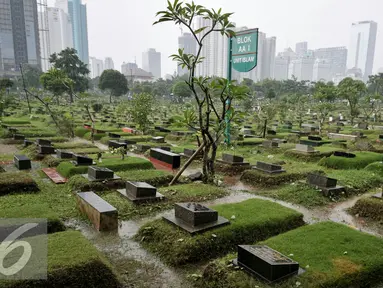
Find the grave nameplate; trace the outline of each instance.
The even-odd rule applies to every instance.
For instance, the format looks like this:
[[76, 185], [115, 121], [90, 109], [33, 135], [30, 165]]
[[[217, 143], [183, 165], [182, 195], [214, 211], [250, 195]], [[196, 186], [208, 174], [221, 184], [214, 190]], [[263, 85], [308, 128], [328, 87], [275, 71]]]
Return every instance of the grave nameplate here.
[[8, 127], [8, 131], [12, 133], [15, 133], [19, 130], [17, 129], [12, 127]]
[[355, 158], [356, 156], [355, 154], [342, 151], [335, 151], [333, 155], [339, 157], [351, 158]]
[[109, 140], [108, 143], [108, 147], [111, 148], [117, 149], [121, 147], [125, 148], [125, 149], [127, 148], [127, 144], [126, 143], [122, 143], [115, 140]]
[[24, 142], [24, 147], [27, 147], [34, 144], [35, 143], [31, 140], [25, 139]]
[[14, 134], [13, 137], [14, 140], [25, 140], [25, 136], [21, 134]]
[[330, 178], [326, 176], [318, 174], [310, 173], [308, 175], [308, 183], [311, 185], [319, 187], [329, 188], [336, 187], [337, 183], [337, 179]]
[[75, 160], [73, 161], [76, 166], [86, 166], [93, 165], [93, 159], [85, 156], [79, 155], [73, 155], [73, 156]]
[[359, 129], [367, 130], [368, 128], [368, 123], [359, 123], [358, 126]]
[[37, 139], [36, 142], [37, 145], [44, 146], [50, 146], [52, 145], [50, 140], [42, 139]]
[[298, 152], [309, 153], [316, 153], [315, 149], [311, 146], [302, 144], [296, 144], [296, 148], [294, 149]]
[[156, 148], [164, 150], [170, 152], [171, 151], [171, 147], [165, 146], [162, 146], [158, 147], [154, 147]]
[[114, 179], [114, 173], [113, 171], [109, 169], [104, 167], [90, 166], [88, 167], [88, 171], [87, 178], [90, 180], [101, 180]]
[[383, 135], [379, 135], [379, 140], [383, 140]]
[[145, 152], [151, 148], [152, 147], [148, 145], [138, 144], [136, 145], [137, 151], [144, 153], [142, 152]]
[[82, 213], [87, 215], [89, 219], [93, 224], [98, 231], [114, 231], [118, 229], [118, 210], [93, 192], [82, 192], [77, 194], [77, 203], [79, 208]]
[[31, 169], [31, 161], [27, 156], [23, 155], [14, 155], [14, 163], [16, 167], [20, 170], [27, 170]]
[[144, 182], [132, 182], [128, 181], [126, 184], [126, 191], [130, 194], [137, 198], [143, 198], [156, 197], [157, 192], [156, 188]]
[[258, 161], [255, 167], [253, 167], [254, 169], [259, 170], [266, 173], [271, 174], [276, 174], [285, 172], [287, 171], [283, 170], [282, 166], [274, 164], [262, 162]]
[[263, 147], [268, 148], [277, 148], [279, 147], [279, 143], [278, 142], [270, 141], [264, 141], [262, 145]]
[[110, 138], [121, 138], [121, 135], [115, 133], [109, 132], [108, 135]]
[[309, 140], [314, 141], [322, 141], [322, 138], [318, 136], [314, 136], [310, 135], [308, 137]]
[[244, 158], [243, 157], [229, 154], [222, 154], [222, 159], [224, 162], [233, 163], [242, 163], [244, 162]]
[[70, 152], [63, 151], [59, 149], [57, 151], [56, 149], [57, 158], [62, 159], [71, 159], [73, 158], [73, 154], [74, 153]]
[[272, 130], [267, 130], [267, 134], [270, 135], [275, 135], [278, 133], [276, 131]]
[[132, 140], [126, 139], [122, 139], [118, 142], [122, 143], [121, 142], [126, 144], [129, 145], [134, 145], [138, 142]]
[[280, 253], [272, 249], [267, 246], [261, 245], [238, 245], [238, 253], [237, 264], [241, 267], [245, 268], [249, 272], [258, 276], [270, 283], [278, 281], [286, 278], [290, 276], [298, 274], [299, 270], [299, 264], [291, 259]]
[[363, 138], [364, 137], [364, 133], [359, 131], [354, 131], [350, 134], [356, 136], [360, 138]]
[[172, 169], [176, 169], [180, 167], [180, 155], [171, 152], [156, 148], [152, 148], [150, 151], [150, 157], [153, 159], [161, 162], [167, 166]]
[[157, 143], [165, 143], [165, 138], [160, 136], [156, 137], [152, 137], [152, 142]]
[[55, 148], [52, 146], [45, 146], [39, 145], [38, 148], [38, 153], [44, 155], [55, 154]]

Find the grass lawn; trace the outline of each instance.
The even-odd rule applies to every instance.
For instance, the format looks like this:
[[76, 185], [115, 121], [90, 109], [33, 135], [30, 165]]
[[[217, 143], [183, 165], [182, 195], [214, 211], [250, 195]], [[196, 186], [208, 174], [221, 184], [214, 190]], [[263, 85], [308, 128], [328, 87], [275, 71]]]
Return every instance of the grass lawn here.
[[[277, 287], [298, 287], [295, 283], [300, 282], [300, 287], [339, 287], [368, 287], [372, 284], [382, 281], [383, 277], [380, 272], [383, 268], [383, 240], [379, 238], [357, 231], [344, 225], [331, 222], [325, 222], [299, 228], [269, 239], [260, 243], [266, 245], [276, 250], [298, 262], [302, 268], [306, 269], [306, 273], [282, 283]], [[210, 263], [205, 269], [203, 276], [197, 286], [209, 288], [216, 287], [248, 288], [259, 287], [273, 287], [258, 281], [239, 269], [233, 269], [232, 265], [228, 265], [230, 260], [236, 258], [236, 252], [223, 258]]]
[[199, 202], [211, 200], [226, 196], [228, 193], [222, 188], [204, 184], [197, 184], [193, 183], [191, 184], [183, 184], [165, 188], [161, 188], [157, 191], [166, 196], [166, 200], [163, 202], [147, 204], [139, 204], [141, 205], [134, 204], [122, 196], [116, 191], [112, 191], [98, 192], [99, 195], [106, 201], [112, 205], [118, 210], [119, 218], [125, 220], [138, 217], [152, 215], [161, 211], [173, 208], [175, 202]]
[[116, 174], [121, 177], [124, 181], [129, 181], [146, 182], [156, 187], [169, 184], [170, 182], [173, 178], [173, 174], [169, 172], [164, 170], [147, 169], [145, 170], [139, 170], [125, 171], [117, 172]]
[[24, 193], [37, 192], [39, 189], [36, 183], [32, 177], [26, 172], [7, 172], [3, 173], [0, 173], [0, 196], [11, 193]]
[[295, 211], [272, 202], [256, 199], [252, 199], [239, 203], [218, 205], [211, 207], [218, 211], [220, 215], [230, 220], [230, 225], [218, 228], [198, 235], [192, 236], [186, 232], [168, 223], [161, 219], [148, 223], [142, 227], [136, 236], [136, 240], [139, 240], [145, 248], [161, 257], [164, 261], [173, 265], [178, 265], [210, 259], [218, 255], [225, 253], [236, 248], [236, 245], [240, 244], [253, 243], [303, 225], [303, 215]]
[[318, 164], [328, 168], [339, 169], [363, 169], [368, 165], [374, 162], [381, 161], [383, 160], [383, 155], [378, 153], [370, 152], [353, 152], [357, 156], [354, 158], [349, 158], [333, 156], [327, 158], [323, 158]]
[[69, 231], [50, 234], [48, 237], [48, 280], [27, 280], [11, 282], [0, 282], [0, 286], [8, 288], [23, 287], [33, 288], [50, 287], [77, 287], [81, 288], [92, 287], [121, 287], [120, 281], [114, 270], [110, 264], [92, 244], [77, 231]]

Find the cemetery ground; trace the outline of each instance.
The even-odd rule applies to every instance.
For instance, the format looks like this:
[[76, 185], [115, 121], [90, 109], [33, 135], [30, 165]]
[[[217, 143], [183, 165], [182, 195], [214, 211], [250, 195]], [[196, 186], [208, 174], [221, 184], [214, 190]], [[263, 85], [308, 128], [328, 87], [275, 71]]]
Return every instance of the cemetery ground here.
[[[217, 176], [213, 184], [202, 184], [196, 172], [200, 171], [201, 159], [197, 158], [174, 186], [168, 186], [174, 175], [198, 147], [195, 135], [186, 128], [175, 125], [171, 116], [165, 117], [159, 113], [154, 113], [150, 130], [144, 135], [135, 132], [135, 125], [116, 113], [112, 107], [107, 107], [100, 113], [93, 113], [96, 120], [94, 131], [83, 110], [77, 106], [74, 138], [58, 135], [46, 115], [39, 114], [31, 119], [19, 115], [11, 108], [8, 116], [2, 119], [0, 154], [0, 218], [48, 218], [48, 281], [0, 282], [0, 287], [265, 287], [374, 287], [383, 283], [379, 272], [383, 269], [382, 246], [382, 219], [383, 148], [379, 140], [381, 132], [376, 129], [361, 130], [346, 123], [336, 135], [310, 130], [316, 137], [297, 126], [286, 129], [282, 123], [276, 123], [275, 133], [268, 133], [265, 140], [255, 135], [235, 140], [233, 148], [219, 147], [217, 155]], [[297, 263], [305, 272], [275, 284], [269, 284], [231, 263], [237, 256], [237, 245], [268, 245]], [[215, 210], [225, 225], [207, 228], [193, 235], [165, 219], [173, 219], [175, 203], [201, 203], [201, 207], [193, 212], [216, 214], [203, 206]], [[249, 117], [242, 126], [233, 128], [244, 134], [259, 130]], [[196, 221], [202, 220], [186, 209], [179, 216], [186, 213]], [[97, 231], [109, 228], [116, 224], [118, 228], [113, 231]], [[337, 125], [332, 123], [327, 127], [329, 131]], [[137, 203], [132, 202], [143, 197], [145, 201]], [[162, 148], [154, 154], [151, 148]], [[25, 155], [31, 163], [21, 157], [14, 155]], [[77, 194], [91, 191], [95, 194]], [[296, 130], [306, 134], [299, 136]], [[90, 142], [93, 133], [95, 143]]]

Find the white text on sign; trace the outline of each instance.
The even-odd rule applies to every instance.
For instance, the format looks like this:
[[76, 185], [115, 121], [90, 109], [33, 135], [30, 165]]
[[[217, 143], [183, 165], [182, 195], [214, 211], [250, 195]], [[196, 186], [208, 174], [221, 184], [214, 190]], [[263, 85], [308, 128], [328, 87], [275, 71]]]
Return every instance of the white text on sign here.
[[234, 58], [233, 60], [233, 63], [246, 63], [255, 61], [255, 56], [249, 56], [247, 57]]
[[247, 43], [251, 43], [252, 41], [251, 36], [243, 36], [241, 37], [237, 37], [237, 44], [248, 44], [249, 45], [242, 45], [238, 47], [238, 53], [245, 53], [251, 50], [251, 45], [249, 44]]

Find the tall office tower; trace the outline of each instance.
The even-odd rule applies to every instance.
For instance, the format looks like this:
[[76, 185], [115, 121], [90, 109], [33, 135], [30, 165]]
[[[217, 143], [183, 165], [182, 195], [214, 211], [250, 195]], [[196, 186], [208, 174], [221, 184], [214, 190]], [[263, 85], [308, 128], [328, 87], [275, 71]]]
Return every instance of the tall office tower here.
[[375, 49], [377, 30], [377, 23], [373, 21], [364, 21], [360, 22], [352, 23], [351, 32], [351, 37], [348, 55], [347, 67], [350, 69], [353, 68], [358, 68], [362, 70], [363, 76], [363, 80], [366, 81], [368, 80], [368, 76], [372, 74], [372, 69], [373, 69]]
[[308, 49], [308, 42], [298, 42], [300, 43], [296, 43], [295, 53], [299, 56], [297, 57], [303, 57], [307, 55]]
[[63, 10], [59, 8], [53, 8], [49, 7], [47, 10], [48, 18], [48, 22], [50, 33], [49, 41], [50, 45], [50, 50], [51, 54], [58, 53], [67, 48], [74, 48], [73, 41], [73, 31], [72, 22], [69, 15]]
[[[208, 76], [227, 77], [228, 53], [228, 37], [224, 36], [217, 32], [213, 32], [207, 36], [204, 40], [204, 44], [201, 53], [201, 57], [205, 58], [201, 64], [197, 65], [196, 74], [198, 76]], [[211, 27], [212, 25], [210, 20], [199, 17], [196, 21], [194, 29], [198, 29], [204, 27]], [[199, 37], [203, 34], [202, 32]], [[219, 28], [217, 25], [217, 29]]]
[[104, 63], [104, 68], [105, 70], [114, 69], [114, 62], [112, 58], [110, 57], [106, 57]]
[[268, 79], [273, 79], [274, 77], [275, 62], [276, 48], [276, 37], [270, 37], [265, 39], [264, 44], [263, 54], [259, 55], [262, 57], [262, 66], [263, 70], [262, 71], [261, 80]]
[[288, 79], [288, 75], [290, 60], [288, 57], [279, 56], [275, 58], [274, 78], [276, 80], [286, 80]]
[[346, 71], [347, 65], [347, 56], [348, 52], [346, 48], [347, 47], [331, 47], [329, 48], [324, 48], [316, 49], [314, 52], [315, 58], [322, 60], [328, 60], [329, 63], [331, 67], [330, 72], [330, 78], [332, 78], [336, 76], [337, 75], [344, 75]]
[[142, 62], [143, 70], [144, 70], [151, 73], [156, 79], [161, 78], [161, 53], [152, 48], [150, 48], [150, 49], [142, 54]]
[[[196, 46], [197, 44], [195, 39], [191, 33], [183, 33], [183, 35], [179, 37], [178, 38], [178, 45], [179, 49], [183, 49], [185, 54], [191, 54], [196, 55]], [[177, 72], [178, 76], [181, 76], [187, 73], [188, 71], [187, 67], [183, 68], [180, 66], [177, 67]]]
[[0, 38], [2, 54], [3, 69], [6, 71], [12, 71], [19, 70], [20, 64], [29, 64], [40, 68], [41, 64], [41, 60], [39, 34], [37, 4], [36, 0], [0, 0]]
[[62, 9], [65, 13], [69, 14], [72, 24], [73, 46], [77, 51], [80, 60], [86, 64], [89, 64], [89, 53], [88, 38], [87, 15], [87, 8], [85, 4], [82, 4], [82, 0], [56, 0], [56, 8]]
[[297, 78], [298, 82], [299, 81], [305, 80], [312, 81], [313, 77], [313, 73], [314, 63], [315, 62], [314, 58], [310, 57], [305, 57], [307, 58], [301, 58], [293, 60], [291, 62], [289, 66], [289, 76], [288, 74], [289, 79], [293, 79], [293, 76]]
[[104, 64], [103, 60], [95, 58], [96, 57], [90, 57], [89, 61], [89, 65], [88, 67], [90, 71], [89, 77], [90, 75], [91, 79], [93, 79], [97, 77], [100, 77], [102, 73], [104, 70]]
[[319, 82], [319, 81], [326, 82], [331, 81], [333, 77], [331, 74], [331, 70], [332, 66], [329, 60], [325, 59], [316, 59], [313, 68], [313, 74], [312, 81]]

